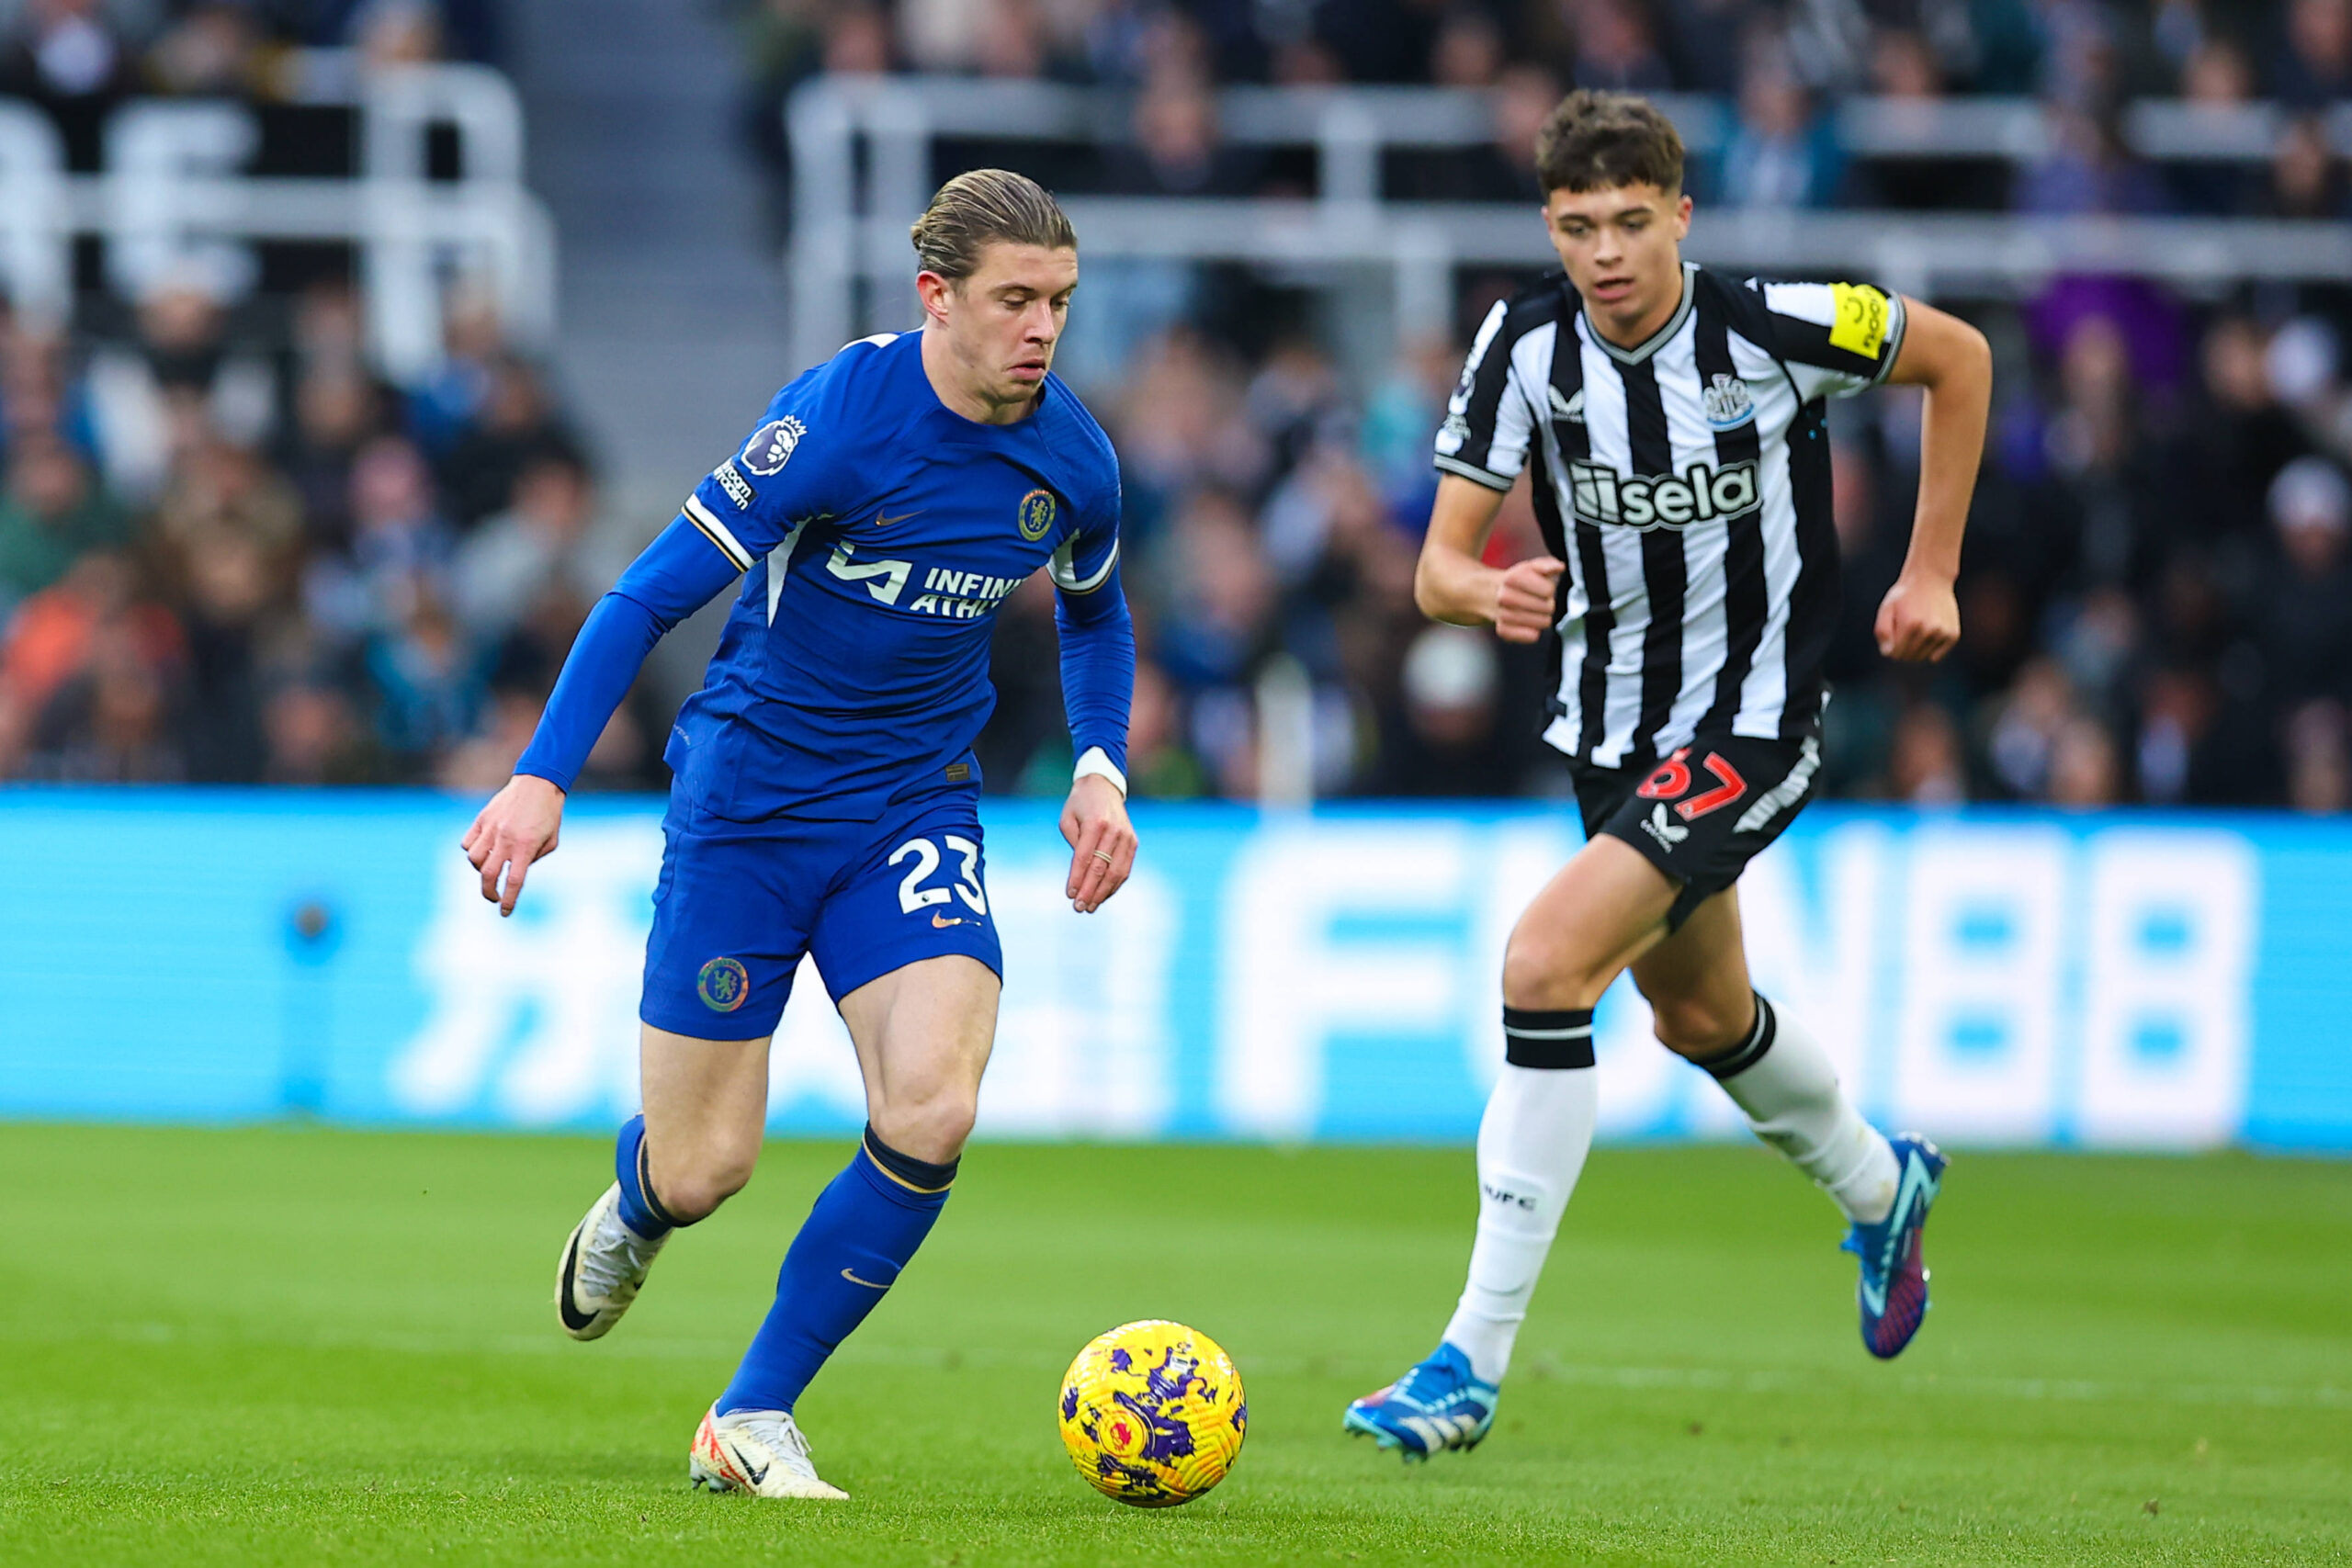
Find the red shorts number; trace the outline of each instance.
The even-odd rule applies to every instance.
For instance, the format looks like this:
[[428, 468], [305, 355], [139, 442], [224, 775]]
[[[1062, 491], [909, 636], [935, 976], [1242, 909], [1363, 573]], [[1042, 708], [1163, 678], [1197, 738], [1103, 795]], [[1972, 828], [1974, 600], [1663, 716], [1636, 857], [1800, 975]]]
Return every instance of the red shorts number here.
[[1683, 748], [1661, 763], [1635, 792], [1643, 799], [1674, 799], [1687, 792], [1692, 784], [1692, 775], [1683, 761], [1689, 749]]
[[1679, 804], [1675, 808], [1678, 815], [1688, 822], [1736, 802], [1747, 792], [1747, 787], [1744, 779], [1733, 765], [1720, 755], [1711, 753], [1703, 761], [1704, 769], [1718, 781], [1719, 786]]

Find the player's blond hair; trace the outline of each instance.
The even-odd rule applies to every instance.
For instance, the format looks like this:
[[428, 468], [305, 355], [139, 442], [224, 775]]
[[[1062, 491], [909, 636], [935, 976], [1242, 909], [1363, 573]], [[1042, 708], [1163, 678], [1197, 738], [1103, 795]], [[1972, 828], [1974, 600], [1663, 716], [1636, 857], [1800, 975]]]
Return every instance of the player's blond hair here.
[[921, 269], [958, 283], [978, 270], [984, 247], [993, 241], [1075, 250], [1077, 242], [1073, 227], [1052, 194], [1029, 177], [1002, 169], [980, 169], [959, 175], [941, 186], [910, 232]]

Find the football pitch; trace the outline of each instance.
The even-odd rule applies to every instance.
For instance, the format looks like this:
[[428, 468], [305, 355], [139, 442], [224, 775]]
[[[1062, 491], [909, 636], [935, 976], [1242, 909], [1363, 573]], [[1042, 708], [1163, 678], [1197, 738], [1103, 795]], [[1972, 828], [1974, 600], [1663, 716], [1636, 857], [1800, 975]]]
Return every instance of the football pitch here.
[[[1879, 1366], [1860, 1350], [1834, 1211], [1761, 1148], [1599, 1149], [1585, 1171], [1486, 1446], [1411, 1470], [1339, 1432], [1340, 1407], [1427, 1350], [1459, 1286], [1473, 1212], [1469, 1151], [979, 1145], [932, 1243], [801, 1404], [822, 1472], [854, 1494], [848, 1505], [786, 1505], [690, 1493], [686, 1441], [765, 1306], [781, 1247], [851, 1143], [774, 1145], [749, 1191], [670, 1247], [628, 1321], [598, 1345], [565, 1340], [548, 1302], [556, 1251], [609, 1169], [608, 1145], [558, 1138], [1, 1125], [0, 1561], [32, 1563], [541, 1562], [641, 1564], [1580, 1563], [2352, 1563], [2352, 1165], [2230, 1156], [2181, 1160], [1960, 1152], [1928, 1235], [1937, 1309], [1903, 1360]], [[1162, 1513], [1126, 1510], [1087, 1489], [1061, 1452], [1052, 1409], [1061, 1370], [1093, 1333], [1146, 1315], [1186, 1320], [1224, 1342], [1244, 1374], [1252, 1427], [1233, 1476], [1202, 1502]]]

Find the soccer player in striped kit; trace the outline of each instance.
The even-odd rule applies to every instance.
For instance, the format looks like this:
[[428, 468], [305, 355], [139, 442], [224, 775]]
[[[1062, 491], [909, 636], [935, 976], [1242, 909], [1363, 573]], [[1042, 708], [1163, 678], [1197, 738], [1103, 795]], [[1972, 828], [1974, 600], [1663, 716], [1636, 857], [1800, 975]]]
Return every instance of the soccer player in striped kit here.
[[[1417, 598], [1425, 614], [1523, 643], [1556, 637], [1557, 681], [1544, 738], [1566, 756], [1589, 841], [1536, 897], [1510, 938], [1503, 976], [1506, 1059], [1478, 1133], [1479, 1219], [1465, 1290], [1435, 1352], [1393, 1384], [1350, 1405], [1345, 1427], [1415, 1459], [1483, 1439], [1539, 1272], [1590, 1144], [1597, 1111], [1591, 1009], [1629, 967], [1665, 1046], [1711, 1073], [1762, 1136], [1824, 1188], [1849, 1222], [1865, 1348], [1884, 1359], [1905, 1348], [1928, 1304], [1919, 1235], [1946, 1162], [1923, 1137], [1882, 1135], [1845, 1099], [1828, 1056], [1803, 1025], [1750, 987], [1735, 883], [1747, 862], [1785, 829], [1809, 797], [1818, 765], [1824, 658], [1839, 602], [1825, 400], [1891, 380], [1926, 388], [1918, 499], [1908, 556], [1875, 621], [1881, 651], [1897, 660], [1939, 660], [1958, 640], [1954, 579], [1990, 401], [1990, 353], [1981, 333], [1949, 314], [1866, 284], [1742, 282], [1682, 262], [1690, 217], [1679, 137], [1662, 113], [1637, 96], [1577, 91], [1555, 109], [1536, 141], [1544, 220], [1564, 267], [1494, 309], [1480, 329], [1435, 445], [1441, 484], [1418, 570]], [[1526, 468], [1548, 554], [1498, 570], [1479, 558], [1504, 494]]]

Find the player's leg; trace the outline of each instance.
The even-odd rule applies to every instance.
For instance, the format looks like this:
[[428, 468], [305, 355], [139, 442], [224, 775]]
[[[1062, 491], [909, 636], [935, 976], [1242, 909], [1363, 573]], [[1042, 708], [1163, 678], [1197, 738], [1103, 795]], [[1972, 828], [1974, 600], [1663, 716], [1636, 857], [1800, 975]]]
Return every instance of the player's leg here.
[[1914, 1134], [1888, 1138], [1868, 1123], [1843, 1092], [1829, 1055], [1799, 1019], [1753, 991], [1747, 968], [1736, 888], [1727, 888], [1700, 903], [1677, 932], [1650, 949], [1632, 966], [1635, 981], [1653, 1008], [1657, 1037], [1669, 1049], [1706, 1069], [1746, 1115], [1758, 1136], [1778, 1149], [1826, 1192], [1850, 1223], [1845, 1247], [1860, 1256], [1859, 1307], [1865, 1348], [1883, 1359], [1899, 1353], [1917, 1330], [1928, 1306], [1928, 1273], [1921, 1258], [1921, 1232], [1946, 1162], [1932, 1144]]
[[582, 1340], [602, 1337], [628, 1309], [671, 1231], [703, 1219], [746, 1183], [756, 1157], [764, 1115], [768, 1040], [715, 1041], [685, 1036], [641, 1024], [640, 1060], [643, 1111], [625, 1122], [616, 1138], [614, 1181], [574, 1229], [560, 1262], [556, 1300], [565, 1332]]
[[695, 1437], [694, 1477], [705, 1485], [775, 1496], [840, 1496], [816, 1476], [792, 1411], [809, 1381], [899, 1278], [944, 1208], [977, 1107], [978, 1088], [992, 1044], [1002, 958], [985, 889], [981, 835], [973, 795], [959, 792], [919, 801], [862, 833], [814, 919], [808, 945], [851, 1032], [866, 1087], [869, 1120], [856, 1154], [820, 1195], [780, 1269], [776, 1298], [740, 1367]]
[[867, 1085], [869, 1121], [856, 1154], [820, 1195], [785, 1258], [774, 1306], [718, 1405], [721, 1416], [739, 1409], [789, 1410], [830, 1354], [880, 1301], [922, 1242], [946, 1201], [977, 1105], [978, 1086], [992, 1041], [1000, 981], [985, 965], [959, 954], [920, 961], [864, 986], [841, 1000]]
[[791, 1245], [779, 1274], [775, 1299], [730, 1383], [707, 1416], [695, 1442], [694, 1478], [713, 1488], [793, 1496], [842, 1496], [817, 1478], [792, 1411], [804, 1390], [840, 1343], [863, 1322], [913, 1258], [946, 1201], [976, 1111], [978, 1084], [992, 1043], [1000, 984], [993, 969], [959, 953], [917, 961], [848, 993], [841, 1001], [867, 1086], [869, 1121], [857, 1152], [820, 1193]]
[[1503, 974], [1505, 1061], [1482, 1118], [1477, 1145], [1480, 1214], [1468, 1280], [1443, 1341], [1464, 1351], [1480, 1381], [1498, 1385], [1568, 1199], [1589, 1148], [1598, 1109], [1591, 1029], [1592, 1009], [1618, 974], [1662, 938], [1677, 888], [1642, 856], [1614, 837], [1593, 839], [1537, 896], [1519, 920], [1507, 947]]
[[788, 884], [792, 845], [787, 835], [754, 834], [699, 818], [704, 832], [688, 830], [695, 814], [673, 804], [648, 946], [641, 1008], [640, 1073], [643, 1111], [624, 1123], [616, 1141], [614, 1182], [575, 1229], [560, 1261], [556, 1297], [561, 1326], [575, 1337], [591, 1340], [607, 1332], [630, 1305], [671, 1230], [706, 1217], [749, 1179], [764, 1126], [768, 1049], [806, 942], [802, 913]]
[[1652, 1008], [1656, 1035], [1668, 1049], [1706, 1069], [1746, 1115], [1754, 1133], [1816, 1181], [1851, 1222], [1883, 1221], [1892, 1206], [1899, 1179], [1896, 1159], [1885, 1137], [1866, 1122], [1843, 1092], [1828, 1055], [1801, 1021], [1753, 990], [1747, 964], [1736, 887], [1709, 897], [1679, 930], [1632, 964], [1634, 980]]
[[749, 1182], [764, 1133], [771, 1036], [721, 1042], [679, 1034], [648, 1025], [640, 1027], [640, 1070], [643, 1112], [624, 1128], [616, 1156], [628, 1214], [666, 1228], [689, 1224], [706, 1217]]
[[725, 1041], [693, 1038], [643, 1023], [640, 1033], [641, 1112], [625, 1122], [616, 1137], [614, 1182], [584, 1216], [567, 1243], [558, 1273], [557, 1302], [561, 1325], [574, 1338], [594, 1339], [609, 1331], [632, 1303], [670, 1233], [705, 1218], [748, 1181], [756, 1159], [764, 1122], [769, 1038]]
[[1663, 938], [1679, 887], [1640, 853], [1618, 839], [1597, 834], [1540, 893], [1521, 916], [1507, 947], [1503, 976], [1505, 1061], [1482, 1118], [1477, 1143], [1479, 1215], [1465, 1286], [1436, 1351], [1396, 1383], [1353, 1403], [1346, 1413], [1345, 1427], [1413, 1458], [1477, 1444], [1491, 1425], [1498, 1388], [1561, 1217], [1590, 1146], [1598, 1107], [1591, 1029], [1592, 1008], [1618, 973]]

